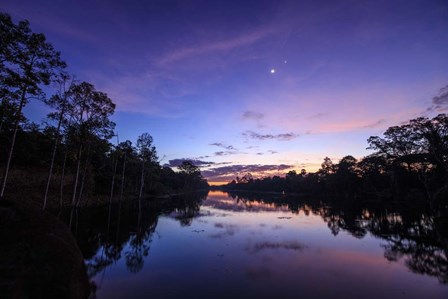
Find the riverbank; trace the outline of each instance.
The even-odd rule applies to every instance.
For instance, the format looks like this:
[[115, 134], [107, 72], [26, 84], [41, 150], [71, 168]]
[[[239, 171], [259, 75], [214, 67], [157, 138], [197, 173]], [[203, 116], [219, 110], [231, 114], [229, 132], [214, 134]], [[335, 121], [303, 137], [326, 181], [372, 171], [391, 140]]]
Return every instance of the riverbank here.
[[4, 200], [0, 202], [0, 240], [0, 267], [2, 274], [0, 278], [0, 283], [2, 291], [2, 298], [88, 298], [91, 291], [91, 286], [87, 274], [83, 256], [74, 237], [65, 224], [48, 212], [37, 209], [15, 202]]
[[[62, 198], [50, 196], [47, 199], [47, 204], [46, 209], [50, 211], [55, 211], [76, 207], [81, 208], [98, 207], [120, 202], [119, 196], [112, 197], [104, 195], [91, 195], [80, 199], [78, 205], [72, 205], [72, 198], [68, 196]], [[34, 209], [42, 209], [44, 200], [43, 196], [40, 192], [22, 189], [2, 199], [2, 201], [16, 203], [21, 206]], [[148, 195], [142, 198], [143, 201], [148, 202], [154, 202], [163, 203], [172, 200], [173, 198], [185, 196], [192, 194], [205, 193], [209, 191], [205, 189], [194, 190], [179, 192], [174, 192], [158, 195]], [[124, 195], [121, 199], [121, 203], [130, 202], [138, 200], [137, 196], [133, 195]]]

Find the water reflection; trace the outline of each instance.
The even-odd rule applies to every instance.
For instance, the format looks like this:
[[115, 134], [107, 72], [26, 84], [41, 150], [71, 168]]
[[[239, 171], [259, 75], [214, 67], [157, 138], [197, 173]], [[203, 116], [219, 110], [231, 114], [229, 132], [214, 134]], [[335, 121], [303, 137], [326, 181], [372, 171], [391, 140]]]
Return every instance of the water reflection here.
[[147, 201], [136, 201], [125, 204], [117, 204], [107, 208], [103, 207], [68, 211], [62, 217], [71, 228], [80, 247], [86, 261], [89, 277], [93, 277], [103, 271], [109, 266], [124, 258], [127, 269], [132, 273], [137, 273], [143, 268], [145, 259], [149, 254], [152, 241], [160, 215], [170, 215], [179, 221], [182, 226], [188, 226], [199, 213], [201, 204], [206, 197], [205, 192], [188, 197], [179, 197], [174, 200], [154, 203]]
[[[254, 194], [246, 194], [246, 200], [266, 204], [274, 204], [278, 206], [288, 207], [291, 212], [298, 214], [302, 212], [307, 216], [311, 213], [321, 216], [328, 226], [332, 234], [336, 236], [341, 230], [350, 233], [353, 237], [361, 239], [369, 233], [387, 242], [383, 245], [385, 258], [390, 261], [397, 261], [404, 258], [406, 264], [413, 272], [437, 277], [441, 283], [448, 283], [448, 274], [447, 227], [441, 227], [442, 223], [435, 222], [430, 212], [429, 207], [422, 203], [418, 204], [408, 204], [404, 202], [396, 203], [362, 202], [344, 201], [339, 198], [322, 200], [299, 200], [289, 197], [279, 197], [275, 198]], [[232, 198], [240, 198], [241, 195], [232, 194]]]
[[306, 245], [303, 245], [297, 242], [293, 241], [285, 242], [263, 242], [257, 243], [250, 247], [246, 249], [248, 253], [254, 254], [258, 253], [264, 250], [270, 249], [273, 250], [282, 249], [300, 251], [304, 249]]
[[[118, 289], [108, 283], [124, 269], [131, 275], [142, 275], [146, 283], [122, 288], [136, 293], [127, 297], [136, 297], [152, 294], [156, 297], [171, 298], [182, 296], [182, 290], [194, 292], [198, 288], [197, 281], [208, 281], [207, 287], [193, 297], [204, 298], [212, 295], [216, 297], [215, 291], [220, 290], [223, 297], [244, 295], [249, 296], [260, 293], [267, 297], [277, 296], [280, 288], [285, 299], [298, 294], [292, 288], [294, 279], [302, 277], [301, 288], [311, 288], [320, 282], [335, 292], [349, 286], [345, 282], [364, 276], [387, 276], [388, 271], [398, 271], [399, 275], [408, 275], [399, 268], [404, 267], [416, 274], [423, 274], [439, 282], [436, 291], [434, 285], [416, 286], [409, 283], [414, 277], [400, 283], [405, 288], [418, 288], [411, 296], [417, 297], [429, 291], [435, 299], [448, 293], [447, 229], [440, 219], [434, 220], [428, 208], [424, 204], [410, 206], [403, 203], [386, 203], [360, 201], [349, 201], [333, 198], [319, 199], [282, 196], [212, 192], [158, 203], [144, 202], [113, 206], [112, 208], [81, 210], [72, 215], [71, 227], [85, 259], [89, 277], [94, 280], [102, 291], [101, 296], [112, 297]], [[355, 297], [362, 293], [364, 287], [374, 287], [364, 277], [350, 297]], [[389, 282], [391, 294], [398, 292], [393, 285], [398, 281], [376, 282], [375, 288], [386, 289]], [[306, 289], [302, 296], [311, 297], [328, 296], [333, 293], [322, 290], [313, 295], [312, 289]], [[383, 256], [380, 260], [373, 257], [377, 250], [382, 250]], [[240, 285], [245, 280], [255, 283], [251, 287]], [[368, 297], [373, 298], [380, 295], [379, 291], [372, 291]], [[232, 284], [230, 288], [222, 286], [222, 279]], [[155, 256], [151, 257], [153, 244], [157, 244]], [[70, 212], [62, 218], [70, 223]], [[270, 289], [265, 289], [264, 281], [269, 281]], [[104, 274], [109, 267], [112, 274]], [[175, 288], [166, 293], [168, 287]]]

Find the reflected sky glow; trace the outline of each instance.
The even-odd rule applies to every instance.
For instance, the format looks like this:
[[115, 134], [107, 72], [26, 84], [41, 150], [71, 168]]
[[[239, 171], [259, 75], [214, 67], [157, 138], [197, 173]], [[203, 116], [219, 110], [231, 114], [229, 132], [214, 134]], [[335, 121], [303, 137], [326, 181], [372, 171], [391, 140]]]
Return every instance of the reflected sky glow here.
[[[272, 204], [259, 202], [252, 208], [235, 199], [222, 192], [211, 192], [192, 221], [187, 226], [176, 217], [181, 211], [167, 214], [158, 219], [156, 228], [149, 241], [143, 242], [149, 247], [148, 256], [143, 256], [144, 264], [137, 273], [130, 273], [125, 262], [126, 252], [139, 251], [127, 243], [119, 260], [95, 276], [94, 280], [98, 287], [97, 298], [148, 298], [184, 298], [189, 296], [193, 298], [228, 298], [232, 297], [249, 298], [333, 298], [342, 296], [348, 298], [444, 298], [448, 293], [448, 288], [433, 277], [413, 273], [405, 266], [405, 258], [392, 262], [386, 260], [383, 246], [387, 242], [368, 234], [361, 238], [356, 238], [343, 228], [334, 236], [321, 216], [310, 212], [308, 216], [302, 211], [292, 214], [285, 205], [274, 208]], [[101, 248], [97, 255], [101, 255]]]

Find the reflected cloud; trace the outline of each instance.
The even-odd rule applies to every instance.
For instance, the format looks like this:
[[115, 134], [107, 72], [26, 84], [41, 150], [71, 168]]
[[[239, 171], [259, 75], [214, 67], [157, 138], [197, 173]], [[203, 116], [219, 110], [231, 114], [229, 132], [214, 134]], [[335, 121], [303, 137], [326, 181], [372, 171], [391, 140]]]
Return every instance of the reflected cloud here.
[[209, 235], [210, 238], [215, 239], [221, 239], [228, 236], [233, 236], [234, 234], [235, 233], [230, 233], [230, 234], [227, 232], [220, 232], [222, 233], [218, 233]]
[[302, 251], [306, 246], [298, 242], [294, 241], [287, 241], [283, 242], [267, 242], [257, 243], [245, 249], [248, 253], [255, 254], [265, 250], [276, 250], [280, 249], [298, 251]]
[[220, 239], [227, 236], [232, 236], [240, 230], [239, 227], [239, 226], [231, 224], [217, 223], [215, 223], [214, 227], [217, 228], [226, 230], [223, 232], [221, 232], [209, 235], [210, 238], [219, 239]]
[[220, 223], [215, 223], [214, 227], [215, 226], [217, 228], [224, 228], [224, 224]]
[[[173, 202], [166, 202], [167, 206], [158, 206], [143, 204], [142, 223], [140, 227], [135, 227], [136, 210], [124, 205], [120, 212], [112, 208], [112, 219], [109, 226], [107, 209], [83, 211], [76, 227], [78, 242], [83, 253], [89, 276], [99, 277], [103, 270], [122, 261], [130, 272], [147, 273], [142, 269], [146, 260], [151, 257], [149, 251], [160, 215], [168, 215], [179, 221], [181, 225], [190, 224], [193, 217], [208, 216], [202, 220], [195, 218], [195, 222], [208, 223], [207, 228], [203, 225], [191, 229], [173, 226], [169, 229], [181, 230], [191, 237], [204, 237], [214, 245], [204, 250], [212, 250], [211, 254], [217, 263], [226, 267], [214, 271], [230, 272], [229, 268], [240, 271], [249, 280], [262, 280], [278, 273], [274, 271], [283, 265], [277, 262], [289, 255], [317, 254], [322, 261], [334, 263], [340, 269], [354, 265], [388, 271], [391, 266], [384, 259], [399, 263], [398, 268], [403, 264], [414, 273], [423, 274], [437, 278], [443, 284], [448, 284], [446, 247], [447, 239], [446, 222], [441, 222], [424, 213], [424, 208], [412, 205], [404, 205], [380, 206], [376, 203], [357, 201], [350, 204], [337, 198], [288, 197], [263, 194], [226, 193], [217, 191], [210, 191], [206, 200], [197, 202], [185, 199]], [[368, 234], [378, 239], [375, 244], [381, 243], [384, 253], [384, 258], [375, 251], [373, 255], [368, 245], [367, 251], [351, 250], [331, 247], [313, 246], [305, 238], [295, 242], [298, 227], [289, 221], [280, 222], [277, 216], [288, 218], [304, 217], [304, 214], [318, 216], [313, 218], [318, 222], [316, 227], [324, 228], [326, 223], [329, 229], [323, 238], [335, 239], [328, 233], [345, 231], [344, 239], [348, 237], [359, 244], [367, 240], [353, 240]], [[268, 218], [248, 214], [253, 211], [280, 211], [289, 211], [297, 215], [287, 214], [270, 214]], [[245, 264], [238, 266], [232, 263], [249, 255], [258, 260], [259, 264]], [[242, 211], [248, 211], [247, 215], [237, 215], [233, 212], [225, 212], [235, 205], [240, 206]], [[253, 223], [246, 224], [245, 220], [255, 216]], [[239, 245], [232, 248], [226, 246], [230, 244]], [[308, 262], [315, 265], [315, 261], [311, 258]], [[203, 204], [198, 211], [198, 203]], [[269, 235], [273, 239], [263, 239]], [[271, 270], [262, 266], [272, 266]], [[228, 209], [222, 210], [220, 204]], [[275, 230], [289, 228], [280, 232]], [[167, 232], [164, 236], [171, 238]], [[279, 239], [281, 235], [287, 240]], [[307, 224], [299, 229], [307, 228]], [[176, 251], [178, 247], [170, 249]], [[170, 256], [168, 263], [172, 261]]]
[[265, 212], [284, 211], [288, 211], [287, 207], [280, 206], [268, 203], [259, 202], [255, 201], [249, 201], [243, 197], [239, 198], [239, 197], [235, 198], [227, 197], [218, 197], [216, 198], [209, 198], [205, 203], [204, 201], [204, 206], [210, 207], [221, 210], [236, 212], [243, 212], [247, 211], [254, 212]]
[[247, 267], [245, 271], [246, 276], [249, 280], [256, 281], [269, 278], [272, 276], [272, 272], [269, 268], [265, 267], [261, 267], [257, 268], [253, 267]]

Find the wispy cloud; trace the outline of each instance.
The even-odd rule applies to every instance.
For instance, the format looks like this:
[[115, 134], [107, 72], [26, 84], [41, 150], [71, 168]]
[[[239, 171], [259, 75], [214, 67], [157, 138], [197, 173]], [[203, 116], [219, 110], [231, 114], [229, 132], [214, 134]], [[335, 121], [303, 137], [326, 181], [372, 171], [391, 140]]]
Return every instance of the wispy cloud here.
[[207, 167], [211, 166], [215, 164], [214, 162], [198, 160], [196, 159], [191, 159], [183, 158], [181, 159], [175, 159], [169, 160], [167, 164], [166, 164], [163, 166], [170, 167], [176, 167], [180, 166], [183, 162], [188, 161], [189, 161], [194, 165], [198, 167]]
[[242, 133], [243, 136], [247, 138], [261, 140], [271, 140], [284, 141], [288, 141], [296, 138], [300, 135], [293, 133], [272, 134], [260, 134], [256, 132], [247, 130], [249, 131], [247, 131]]
[[427, 111], [436, 111], [440, 112], [445, 111], [448, 109], [448, 85], [440, 89], [439, 94], [432, 99], [432, 106], [427, 109]]
[[309, 119], [319, 119], [324, 117], [328, 115], [330, 113], [324, 112], [320, 112], [318, 113], [317, 113], [309, 117]]
[[196, 159], [205, 159], [211, 157], [208, 155], [204, 155], [206, 156], [201, 156]]
[[[375, 120], [371, 119], [348, 119], [343, 121], [339, 120], [336, 120], [333, 122], [322, 123], [322, 124], [316, 126], [314, 130], [310, 131], [309, 134], [330, 133], [336, 133], [354, 131], [370, 129], [380, 129], [387, 128], [388, 124], [393, 123], [390, 119], [386, 121], [386, 119]], [[396, 123], [400, 119], [405, 119], [410, 117], [399, 117], [402, 115], [391, 115], [390, 118], [393, 119], [397, 119]], [[404, 110], [403, 114], [412, 114], [409, 112]], [[415, 110], [414, 115], [417, 111], [419, 110]]]
[[380, 126], [384, 124], [386, 121], [385, 119], [381, 119], [377, 121], [376, 122], [365, 125], [364, 128], [375, 128]]
[[448, 104], [448, 86], [443, 87], [445, 88], [440, 89], [439, 94], [433, 98], [433, 103], [436, 105], [444, 105]]
[[9, 7], [8, 11], [15, 17], [19, 19], [29, 19], [33, 27], [37, 25], [43, 28], [47, 32], [53, 32], [63, 37], [68, 37], [83, 42], [87, 42], [95, 45], [98, 41], [98, 39], [92, 31], [92, 27], [90, 30], [78, 26], [72, 21], [58, 14], [53, 13], [48, 9], [44, 8], [45, 4], [41, 4], [41, 9], [37, 10], [30, 6], [25, 5], [20, 9], [13, 7]]
[[222, 40], [218, 40], [213, 42], [205, 42], [197, 46], [193, 46], [181, 48], [169, 53], [162, 57], [157, 60], [157, 65], [162, 66], [167, 65], [188, 58], [203, 55], [214, 52], [219, 52], [232, 50], [236, 48], [247, 46], [257, 42], [265, 38], [276, 31], [271, 28], [263, 28], [251, 32], [242, 34], [238, 36]]
[[282, 172], [286, 170], [290, 169], [294, 167], [293, 165], [281, 164], [277, 165], [267, 164], [266, 165], [260, 164], [253, 164], [245, 165], [239, 164], [237, 165], [231, 165], [225, 166], [215, 167], [202, 171], [203, 176], [213, 182], [228, 182], [235, 178], [236, 176], [248, 173], [251, 173], [254, 177], [261, 176], [275, 172]]
[[224, 149], [224, 151], [218, 151], [213, 154], [216, 156], [224, 156], [233, 155], [241, 153], [238, 149], [231, 145], [227, 145], [223, 143], [219, 142], [216, 142], [209, 145], [214, 146]]
[[264, 118], [264, 114], [259, 112], [248, 110], [243, 113], [242, 118], [245, 120], [254, 120], [258, 121]]
[[237, 151], [217, 151], [219, 152], [215, 152], [214, 155], [217, 156], [223, 156], [234, 155], [240, 153]]
[[238, 151], [234, 146], [230, 145], [226, 145], [222, 143], [218, 142], [214, 142], [216, 143], [211, 143], [210, 145], [219, 147], [223, 148], [227, 150]]
[[97, 87], [106, 92], [117, 104], [117, 109], [123, 111], [141, 113], [172, 118], [185, 114], [185, 104], [182, 98], [192, 92], [184, 83], [184, 82], [173, 75], [163, 72], [157, 74], [153, 72], [127, 71], [122, 71], [112, 74], [113, 75], [98, 71], [90, 71], [83, 74], [88, 80], [94, 82]]

